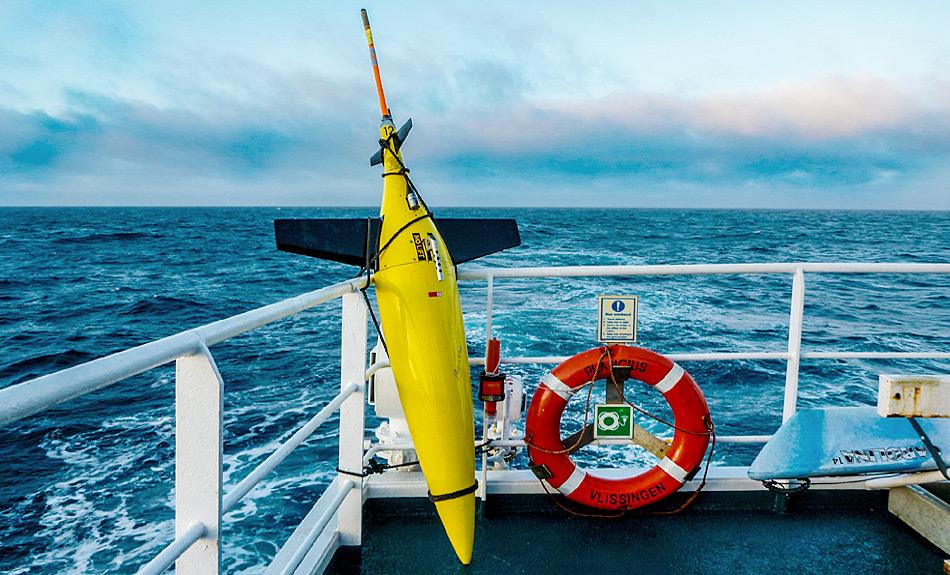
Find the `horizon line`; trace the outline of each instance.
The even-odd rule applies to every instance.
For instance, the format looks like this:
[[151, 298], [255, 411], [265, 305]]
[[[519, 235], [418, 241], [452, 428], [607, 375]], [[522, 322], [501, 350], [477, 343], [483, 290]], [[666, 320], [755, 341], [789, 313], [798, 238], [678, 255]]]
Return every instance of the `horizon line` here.
[[[542, 207], [529, 205], [501, 206], [442, 205], [444, 206], [432, 206], [436, 209], [465, 209], [488, 210], [508, 209], [525, 210], [529, 209], [544, 210], [593, 210], [638, 211], [674, 210], [683, 211], [731, 211], [810, 212], [838, 211], [843, 212], [894, 212], [917, 213], [939, 213], [950, 212], [950, 208], [870, 208], [836, 207], [785, 208], [767, 207], [681, 207], [659, 206], [621, 207], [578, 206], [546, 206]], [[379, 209], [379, 205], [259, 205], [245, 204], [223, 205], [166, 205], [158, 204], [136, 205], [110, 204], [60, 204], [58, 205], [0, 205], [0, 209], [176, 209]]]

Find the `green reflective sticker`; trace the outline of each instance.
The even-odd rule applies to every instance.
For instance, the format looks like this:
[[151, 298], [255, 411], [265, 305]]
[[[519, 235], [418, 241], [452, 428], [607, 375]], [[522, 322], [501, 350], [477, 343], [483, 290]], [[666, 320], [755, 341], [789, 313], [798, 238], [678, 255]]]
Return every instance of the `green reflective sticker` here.
[[632, 409], [630, 405], [606, 404], [597, 404], [594, 409], [594, 439], [611, 439], [622, 438], [631, 439], [633, 435], [633, 426]]

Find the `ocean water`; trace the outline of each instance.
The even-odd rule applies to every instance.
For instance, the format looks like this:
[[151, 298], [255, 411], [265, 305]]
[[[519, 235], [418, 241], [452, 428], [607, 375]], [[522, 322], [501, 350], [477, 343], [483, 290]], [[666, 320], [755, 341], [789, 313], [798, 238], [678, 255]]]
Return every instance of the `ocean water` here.
[[[274, 247], [271, 221], [278, 217], [366, 217], [373, 209], [183, 208], [0, 209], [0, 388], [353, 276], [354, 268], [279, 252]], [[173, 367], [165, 366], [0, 429], [0, 572], [13, 574], [132, 572], [173, 539]], [[950, 213], [637, 210], [442, 209], [436, 215], [517, 217], [524, 245], [465, 266], [503, 266], [814, 261], [950, 262]], [[757, 275], [673, 278], [590, 278], [496, 281], [494, 327], [506, 355], [569, 355], [594, 346], [596, 296], [604, 292], [639, 295], [641, 344], [661, 352], [710, 351], [781, 351], [786, 344], [791, 277]], [[225, 486], [232, 486], [335, 394], [338, 387], [339, 300], [213, 347], [225, 384]], [[950, 277], [929, 275], [808, 275], [803, 350], [948, 350], [950, 342]], [[259, 573], [335, 474], [336, 444], [334, 418], [225, 517], [223, 554], [226, 573]], [[684, 362], [704, 391], [721, 434], [771, 433], [780, 422], [785, 363], [778, 361]], [[805, 361], [802, 366], [800, 406], [873, 404], [879, 372], [948, 372], [950, 361]], [[484, 351], [485, 285], [475, 282], [461, 285], [471, 353], [479, 356]], [[588, 450], [583, 460], [601, 465], [632, 463], [644, 457], [635, 450], [613, 447]], [[715, 464], [748, 464], [756, 447], [721, 446], [714, 455]], [[523, 377], [530, 393], [549, 366], [520, 366], [508, 370]], [[584, 412], [573, 408], [568, 417], [577, 426]], [[641, 400], [660, 409], [652, 397]]]

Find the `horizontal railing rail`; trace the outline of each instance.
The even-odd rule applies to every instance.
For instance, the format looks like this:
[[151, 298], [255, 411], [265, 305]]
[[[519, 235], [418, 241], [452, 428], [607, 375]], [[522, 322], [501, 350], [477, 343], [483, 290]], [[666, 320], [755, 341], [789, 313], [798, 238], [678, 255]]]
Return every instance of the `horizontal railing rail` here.
[[176, 560], [201, 538], [205, 536], [207, 532], [207, 528], [202, 522], [194, 522], [180, 535], [149, 562], [140, 569], [137, 575], [157, 575], [163, 572], [173, 565]]
[[792, 274], [799, 270], [805, 273], [880, 274], [893, 274], [950, 273], [950, 263], [836, 263], [803, 262], [797, 263], [728, 264], [625, 265], [542, 267], [482, 268], [460, 270], [459, 280], [482, 280], [507, 278], [570, 277], [696, 275], [761, 274]]
[[[950, 352], [859, 352], [837, 351], [826, 352], [812, 351], [802, 351], [800, 357], [804, 359], [950, 359]], [[683, 353], [675, 352], [663, 354], [674, 361], [724, 361], [747, 360], [787, 360], [790, 355], [786, 352], [737, 352]], [[551, 364], [560, 364], [571, 356], [515, 356], [501, 358], [499, 363], [506, 364], [538, 365]], [[472, 365], [485, 365], [485, 358], [474, 357], [469, 360]], [[390, 367], [388, 363], [377, 368]]]
[[357, 486], [352, 479], [338, 478], [322, 497], [329, 497], [327, 509], [320, 515], [314, 525], [310, 527], [305, 537], [288, 561], [276, 571], [281, 575], [292, 575], [303, 561], [319, 537], [342, 505], [347, 497], [351, 495]]
[[199, 352], [206, 346], [210, 346], [321, 304], [363, 287], [366, 281], [365, 276], [342, 282], [199, 327], [176, 334], [25, 382], [0, 389], [0, 425], [11, 423], [44, 410], [57, 403], [87, 394], [170, 362], [182, 356]]
[[[786, 352], [710, 352], [708, 353], [667, 353], [663, 355], [674, 361], [718, 361], [741, 360], [787, 360], [790, 355]], [[513, 356], [513, 357], [500, 357], [501, 364], [524, 365], [535, 364], [539, 365], [552, 364], [559, 364], [567, 360], [571, 356]], [[485, 365], [485, 358], [471, 358], [470, 363], [474, 365]]]
[[301, 444], [305, 441], [324, 423], [335, 413], [339, 410], [344, 401], [354, 393], [363, 390], [363, 384], [351, 382], [312, 418], [276, 449], [260, 464], [242, 480], [229, 491], [222, 501], [222, 513], [227, 513], [238, 503], [275, 468], [281, 463]]

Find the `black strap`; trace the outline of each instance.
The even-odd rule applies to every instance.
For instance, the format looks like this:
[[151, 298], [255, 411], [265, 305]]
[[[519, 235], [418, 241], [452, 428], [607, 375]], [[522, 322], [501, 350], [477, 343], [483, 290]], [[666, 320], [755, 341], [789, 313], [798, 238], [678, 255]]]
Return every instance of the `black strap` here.
[[441, 495], [433, 495], [430, 490], [428, 493], [428, 498], [434, 503], [458, 498], [475, 492], [478, 487], [477, 479], [472, 485], [457, 491]]
[[361, 473], [343, 469], [338, 467], [336, 471], [341, 474], [364, 478], [374, 474], [381, 474], [388, 470], [418, 465], [419, 461], [413, 461], [396, 464], [384, 464], [375, 458], [368, 461], [368, 463]]
[[764, 487], [771, 492], [782, 494], [791, 494], [805, 492], [810, 486], [812, 481], [808, 478], [798, 479], [799, 483], [786, 485], [772, 479], [760, 481]]
[[338, 467], [336, 470], [338, 473], [355, 477], [365, 478], [371, 474], [370, 472], [359, 473], [343, 469]]
[[923, 429], [915, 418], [911, 417], [908, 420], [919, 436], [927, 450], [934, 460], [939, 470], [944, 477], [950, 480], [950, 474], [949, 476], [947, 466], [941, 456], [940, 449], [934, 445], [927, 434]]

